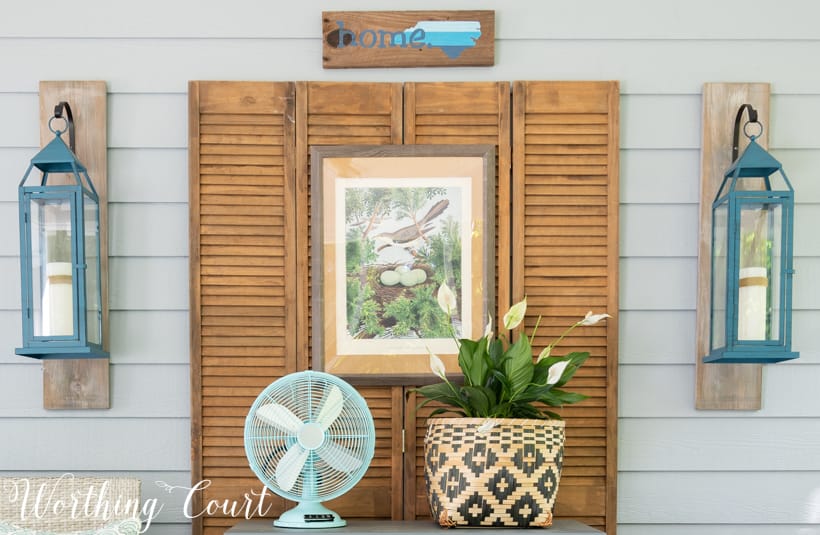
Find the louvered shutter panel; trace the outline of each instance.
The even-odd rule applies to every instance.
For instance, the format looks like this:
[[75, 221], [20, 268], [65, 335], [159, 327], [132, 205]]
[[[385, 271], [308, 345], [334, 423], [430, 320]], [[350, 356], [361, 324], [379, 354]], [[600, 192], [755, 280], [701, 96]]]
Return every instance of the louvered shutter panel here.
[[[510, 182], [510, 87], [508, 82], [435, 82], [431, 83], [406, 83], [404, 89], [404, 144], [487, 144], [496, 146], [496, 270], [496, 282], [495, 295], [497, 310], [505, 312], [509, 304], [510, 248], [509, 206]], [[423, 440], [426, 429], [426, 420], [433, 406], [415, 411], [416, 402], [410, 401], [406, 409], [407, 418], [408, 452], [413, 452], [416, 461], [407, 464], [409, 469], [405, 476], [407, 494], [406, 518], [429, 518], [424, 476]]]
[[[590, 308], [617, 313], [618, 91], [617, 83], [516, 82], [510, 114], [509, 83], [416, 83], [402, 84], [313, 82], [285, 83], [191, 82], [190, 91], [191, 308], [193, 480], [212, 479], [213, 485], [192, 504], [195, 511], [207, 500], [240, 500], [244, 493], [261, 485], [248, 468], [242, 445], [242, 425], [249, 405], [264, 386], [288, 372], [310, 368], [310, 188], [309, 149], [311, 145], [386, 144], [416, 144], [487, 143], [497, 145], [497, 242], [498, 310], [504, 312], [512, 298], [529, 295], [529, 328], [538, 314], [544, 315], [535, 347], [539, 349]], [[602, 326], [580, 329], [560, 347], [564, 351], [590, 349], [593, 355], [570, 386], [592, 398], [563, 412], [568, 421], [568, 443], [557, 513], [615, 531], [617, 326], [615, 318]], [[332, 503], [344, 516], [378, 518], [428, 518], [421, 453], [427, 408], [417, 414], [412, 393], [405, 400], [403, 387], [360, 387], [376, 418], [377, 448], [371, 469], [353, 491]], [[238, 520], [212, 515], [194, 520], [194, 533], [221, 533]], [[407, 457], [402, 456], [402, 423], [407, 425]], [[274, 497], [271, 515], [279, 515], [285, 503]]]
[[[614, 82], [515, 82], [513, 92], [513, 230], [513, 297], [528, 297], [527, 332], [531, 332], [538, 315], [543, 316], [533, 346], [536, 353], [589, 310], [618, 314], [618, 84]], [[575, 517], [594, 526], [615, 530], [615, 514], [617, 386], [617, 317], [595, 326], [579, 328], [559, 345], [556, 354], [588, 350], [592, 355], [566, 388], [589, 395], [591, 399], [560, 410], [568, 425], [563, 474], [557, 500], [556, 515]]]
[[[295, 305], [295, 198], [292, 156], [294, 147], [294, 84], [288, 83], [191, 82], [189, 88], [189, 115], [191, 287], [191, 366], [192, 372], [193, 482], [208, 479], [212, 485], [197, 495], [192, 512], [199, 511], [208, 500], [237, 500], [241, 505], [250, 489], [261, 490], [262, 485], [248, 467], [243, 444], [244, 421], [252, 401], [274, 380], [295, 369], [295, 314], [291, 313]], [[217, 514], [195, 519], [194, 532], [219, 533], [237, 520]], [[282, 511], [283, 501], [274, 497], [271, 515]]]
[[[310, 147], [322, 145], [377, 145], [401, 143], [401, 84], [384, 83], [310, 82], [299, 82], [297, 86], [297, 159], [299, 251], [298, 259], [299, 279], [301, 285], [298, 328], [300, 332], [299, 369], [312, 368], [310, 336], [312, 322], [310, 302], [311, 296], [310, 261]], [[358, 387], [374, 415], [376, 430], [376, 449], [370, 467], [361, 481], [349, 492], [329, 503], [330, 507], [346, 518], [401, 518], [402, 469], [401, 440], [402, 405], [400, 387]]]

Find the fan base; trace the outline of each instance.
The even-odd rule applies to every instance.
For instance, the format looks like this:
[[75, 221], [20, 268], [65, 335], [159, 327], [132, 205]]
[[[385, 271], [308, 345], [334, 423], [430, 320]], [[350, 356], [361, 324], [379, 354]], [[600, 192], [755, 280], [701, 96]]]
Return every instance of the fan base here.
[[278, 519], [273, 522], [274, 526], [278, 527], [308, 529], [334, 528], [346, 526], [346, 521], [336, 513], [328, 509], [318, 502], [299, 502], [297, 506], [283, 513]]

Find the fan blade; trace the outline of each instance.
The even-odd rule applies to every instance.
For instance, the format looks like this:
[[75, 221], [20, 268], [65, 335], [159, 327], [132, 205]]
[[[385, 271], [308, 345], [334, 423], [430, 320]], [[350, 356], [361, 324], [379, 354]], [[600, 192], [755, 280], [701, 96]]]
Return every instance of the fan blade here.
[[320, 458], [326, 462], [330, 466], [336, 470], [348, 473], [352, 472], [360, 468], [362, 464], [362, 460], [351, 454], [348, 449], [330, 440], [326, 440], [325, 444], [320, 448], [316, 452]]
[[342, 392], [340, 390], [337, 386], [332, 385], [327, 397], [322, 406], [317, 417], [316, 422], [322, 426], [323, 430], [327, 430], [333, 423], [342, 411], [344, 403]]
[[297, 442], [292, 445], [280, 460], [276, 468], [275, 475], [276, 482], [279, 487], [286, 492], [292, 489], [308, 457], [309, 451], [304, 448]]
[[255, 415], [264, 422], [295, 435], [302, 426], [303, 422], [287, 408], [277, 403], [268, 403], [258, 408]]

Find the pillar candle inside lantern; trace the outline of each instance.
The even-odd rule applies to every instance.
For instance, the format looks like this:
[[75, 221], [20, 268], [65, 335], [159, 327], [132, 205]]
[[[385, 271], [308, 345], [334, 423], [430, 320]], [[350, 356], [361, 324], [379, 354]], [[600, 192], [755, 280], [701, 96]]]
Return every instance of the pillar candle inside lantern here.
[[768, 283], [767, 276], [767, 271], [765, 267], [750, 267], [740, 269], [740, 279], [738, 311], [738, 340], [766, 340], [766, 332], [767, 288]]
[[44, 336], [69, 336], [73, 334], [74, 315], [73, 311], [72, 266], [70, 262], [49, 262], [46, 267], [46, 274], [47, 278], [43, 301]]

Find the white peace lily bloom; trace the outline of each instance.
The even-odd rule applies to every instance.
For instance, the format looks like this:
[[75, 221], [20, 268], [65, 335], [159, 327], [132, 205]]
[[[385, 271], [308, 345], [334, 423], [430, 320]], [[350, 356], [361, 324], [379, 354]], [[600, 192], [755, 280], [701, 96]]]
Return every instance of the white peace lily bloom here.
[[492, 319], [489, 312], [488, 313], [488, 321], [486, 325], [485, 326], [483, 337], [488, 338], [488, 339], [492, 337], [493, 333], [492, 328]]
[[509, 330], [515, 329], [520, 324], [524, 317], [526, 312], [527, 304], [526, 302], [527, 298], [525, 297], [520, 302], [512, 306], [503, 317], [504, 327]]
[[536, 363], [537, 363], [544, 359], [549, 357], [551, 352], [552, 347], [550, 346], [546, 346], [540, 353], [536, 361]]
[[457, 307], [457, 300], [455, 295], [452, 290], [448, 287], [446, 283], [442, 283], [437, 292], [437, 301], [439, 306], [446, 314], [450, 315]]
[[569, 363], [569, 361], [562, 361], [557, 363], [550, 367], [547, 380], [547, 385], [553, 385], [557, 383], [560, 379]]
[[430, 357], [430, 367], [433, 373], [439, 377], [446, 380], [446, 370], [444, 364], [440, 358], [434, 353], [431, 352], [429, 353]]
[[487, 420], [481, 424], [476, 430], [477, 434], [483, 435], [489, 432], [497, 423], [493, 420]]
[[590, 310], [586, 315], [584, 319], [578, 324], [584, 326], [589, 326], [597, 324], [601, 320], [605, 318], [611, 318], [612, 316], [606, 313], [600, 314], [594, 314]]

